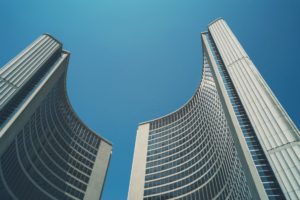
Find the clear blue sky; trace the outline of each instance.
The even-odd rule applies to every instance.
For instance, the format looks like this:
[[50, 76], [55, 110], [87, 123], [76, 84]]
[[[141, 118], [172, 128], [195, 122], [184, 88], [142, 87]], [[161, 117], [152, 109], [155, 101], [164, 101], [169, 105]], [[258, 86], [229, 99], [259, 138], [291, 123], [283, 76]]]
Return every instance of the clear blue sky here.
[[50, 33], [63, 42], [64, 48], [72, 53], [68, 73], [68, 94], [75, 110], [84, 122], [90, 127], [113, 143], [113, 153], [102, 200], [124, 200], [127, 196], [136, 129], [139, 122], [145, 121], [168, 113], [176, 109], [188, 100], [194, 92], [201, 78], [202, 56], [200, 32], [207, 30], [207, 24], [218, 17], [224, 17], [283, 106], [299, 128], [300, 124], [300, 85], [299, 81], [300, 69], [299, 61], [300, 53], [300, 1], [296, 0], [245, 0], [227, 1], [199, 0], [61, 0], [23, 0], [18, 1], [10, 0], [0, 0], [0, 65], [2, 66], [40, 35], [45, 32]]

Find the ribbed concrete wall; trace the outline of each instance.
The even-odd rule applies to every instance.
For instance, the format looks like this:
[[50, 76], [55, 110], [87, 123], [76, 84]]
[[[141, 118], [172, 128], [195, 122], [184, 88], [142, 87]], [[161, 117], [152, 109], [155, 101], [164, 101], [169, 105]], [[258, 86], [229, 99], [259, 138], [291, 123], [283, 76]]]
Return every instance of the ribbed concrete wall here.
[[220, 19], [209, 26], [209, 30], [221, 55], [233, 83], [244, 106], [253, 127], [263, 147], [272, 167], [285, 195], [289, 199], [300, 199], [300, 160], [299, 131], [280, 104], [242, 47], [224, 20]]
[[[69, 57], [69, 53], [62, 50], [62, 44], [49, 35], [43, 35], [11, 61], [1, 69], [0, 75], [2, 83], [3, 94], [0, 106], [1, 117], [0, 136], [0, 199], [96, 199], [100, 198], [111, 154], [111, 143], [99, 136], [83, 124], [74, 112], [69, 102], [66, 92], [66, 76]], [[10, 87], [15, 89], [11, 92]]]
[[30, 80], [31, 76], [33, 76], [39, 69], [43, 67], [46, 62], [51, 59], [52, 56], [56, 53], [61, 51], [62, 45], [58, 42], [47, 35], [44, 35], [40, 37], [28, 47], [6, 65], [0, 69], [0, 109], [5, 106], [9, 99], [17, 92], [20, 87]]
[[[132, 196], [143, 196], [144, 200], [161, 199], [252, 199], [300, 199], [299, 183], [300, 179], [300, 172], [299, 132], [270, 89], [224, 20], [219, 18], [208, 26], [208, 32], [202, 33], [203, 57], [204, 57], [202, 81], [194, 96], [178, 110], [163, 117], [141, 124], [141, 126], [148, 125], [147, 137], [137, 137], [133, 165], [142, 165], [141, 170], [146, 167], [144, 180], [139, 176], [136, 167], [132, 168], [131, 185], [139, 185], [139, 190], [129, 189], [129, 200], [133, 200]], [[138, 145], [147, 142], [147, 155], [139, 153]]]

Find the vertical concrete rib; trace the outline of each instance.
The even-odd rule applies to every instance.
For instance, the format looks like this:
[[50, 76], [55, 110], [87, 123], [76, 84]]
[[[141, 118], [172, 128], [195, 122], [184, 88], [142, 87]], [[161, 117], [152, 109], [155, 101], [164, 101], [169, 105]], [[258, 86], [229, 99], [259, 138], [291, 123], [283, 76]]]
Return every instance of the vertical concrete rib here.
[[149, 128], [150, 124], [146, 123], [139, 126], [137, 132], [135, 146], [134, 154], [133, 159], [132, 170], [129, 187], [128, 200], [139, 200], [143, 199], [144, 191], [145, 174], [146, 168], [146, 167], [147, 145], [149, 132]]

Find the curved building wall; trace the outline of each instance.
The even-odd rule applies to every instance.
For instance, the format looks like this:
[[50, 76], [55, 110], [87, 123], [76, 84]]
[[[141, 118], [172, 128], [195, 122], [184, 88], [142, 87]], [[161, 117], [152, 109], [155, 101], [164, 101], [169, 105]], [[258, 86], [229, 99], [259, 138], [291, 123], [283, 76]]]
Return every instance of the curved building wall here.
[[300, 192], [299, 132], [263, 79], [223, 19], [217, 19], [208, 26], [208, 31], [201, 33], [203, 52], [203, 70], [201, 83], [192, 98], [178, 110], [163, 117], [142, 123], [138, 127], [128, 196], [128, 200], [181, 199], [185, 200], [212, 199], [300, 199]]
[[[93, 132], [83, 124], [73, 111], [66, 94], [66, 75], [69, 53], [62, 50], [62, 44], [50, 36], [44, 34], [13, 60], [3, 68], [0, 75], [4, 83], [16, 87], [15, 91], [2, 99], [7, 100], [2, 105], [1, 112], [7, 114], [2, 116], [1, 126], [0, 188], [0, 199], [99, 199], [102, 189], [111, 153], [111, 144]], [[22, 81], [20, 85], [12, 85], [17, 78]], [[10, 87], [1, 87], [5, 90]]]
[[[144, 177], [140, 177], [140, 181], [136, 181], [134, 176], [137, 169], [133, 169], [138, 161], [137, 157], [142, 154], [136, 146], [135, 150], [132, 173], [128, 199], [132, 200], [145, 199], [143, 200], [170, 199], [191, 199], [195, 200], [200, 199], [252, 199], [252, 197], [235, 144], [230, 128], [227, 121], [207, 56], [207, 52], [203, 51], [203, 65], [202, 80], [200, 85], [193, 96], [186, 104], [176, 111], [163, 117], [147, 122], [141, 124], [140, 126], [144, 126], [148, 123], [147, 139], [147, 148], [144, 153], [146, 165]], [[137, 184], [145, 184], [140, 191], [133, 191]], [[140, 142], [137, 135], [136, 145]], [[142, 194], [138, 194], [142, 189]]]
[[227, 198], [238, 199], [251, 199], [251, 195], [242, 168], [227, 122], [210, 69], [207, 60], [206, 55], [204, 55], [204, 61], [202, 81], [197, 91], [191, 100], [181, 108], [175, 112], [162, 118], [150, 122], [150, 128], [149, 132], [146, 169], [144, 199], [148, 200], [155, 199], [168, 199], [172, 198], [177, 199], [223, 199]]

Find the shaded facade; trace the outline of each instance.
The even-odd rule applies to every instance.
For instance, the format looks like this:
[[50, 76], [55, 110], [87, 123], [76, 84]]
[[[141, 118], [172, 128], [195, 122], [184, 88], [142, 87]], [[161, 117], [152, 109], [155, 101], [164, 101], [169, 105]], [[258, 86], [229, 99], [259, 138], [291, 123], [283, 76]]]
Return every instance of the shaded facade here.
[[203, 52], [203, 67], [201, 83], [192, 98], [178, 110], [163, 117], [142, 123], [138, 127], [128, 196], [128, 200], [182, 199], [186, 200], [211, 199], [300, 199], [300, 165], [299, 132], [257, 70], [224, 20], [219, 19], [209, 24], [207, 32], [201, 33]]
[[7, 64], [0, 69], [0, 176], [0, 199], [44, 199], [99, 199], [101, 194], [110, 158], [112, 147], [111, 143], [99, 136], [83, 124], [73, 111], [66, 93], [66, 78], [68, 62], [70, 54], [62, 49], [62, 44], [50, 35], [46, 34], [40, 37]]

